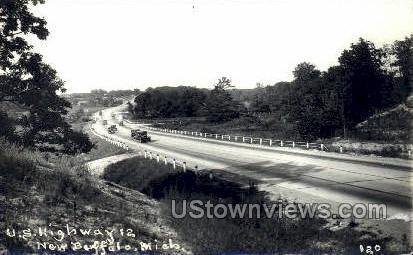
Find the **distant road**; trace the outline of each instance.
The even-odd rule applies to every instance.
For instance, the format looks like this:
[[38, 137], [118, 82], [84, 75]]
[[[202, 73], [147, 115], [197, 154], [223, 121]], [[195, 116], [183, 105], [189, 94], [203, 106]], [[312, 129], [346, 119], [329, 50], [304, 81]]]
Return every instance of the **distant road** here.
[[[213, 169], [218, 172], [223, 171], [254, 179], [261, 190], [268, 191], [276, 199], [280, 195], [301, 202], [327, 202], [335, 206], [341, 203], [383, 203], [387, 205], [387, 211], [389, 216], [400, 216], [412, 218], [412, 185], [413, 174], [410, 161], [406, 160], [387, 158], [380, 158], [352, 157], [348, 155], [333, 157], [325, 157], [322, 153], [295, 153], [291, 151], [260, 149], [226, 142], [214, 142], [208, 140], [156, 132], [148, 131], [154, 141], [146, 144], [135, 143], [130, 137], [130, 129], [138, 128], [145, 129], [143, 125], [125, 123], [125, 127], [118, 127], [119, 131], [113, 137], [125, 142], [133, 148], [149, 149], [187, 162], [189, 167], [196, 165], [201, 169]], [[110, 124], [117, 124], [116, 120], [111, 117], [112, 113], [122, 111], [121, 106], [103, 110], [103, 118], [108, 120]], [[99, 133], [108, 135], [105, 128], [99, 120], [94, 126], [95, 130]]]

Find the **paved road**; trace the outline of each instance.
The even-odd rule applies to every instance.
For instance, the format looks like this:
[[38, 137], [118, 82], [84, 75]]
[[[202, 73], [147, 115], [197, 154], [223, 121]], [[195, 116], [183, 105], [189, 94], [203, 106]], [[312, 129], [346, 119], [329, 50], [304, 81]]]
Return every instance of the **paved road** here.
[[[279, 151], [253, 148], [230, 143], [212, 141], [155, 132], [149, 132], [154, 142], [146, 144], [140, 144], [133, 142], [130, 138], [130, 129], [144, 126], [136, 124], [126, 124], [126, 127], [119, 127], [119, 132], [112, 136], [127, 143], [133, 148], [146, 148], [187, 162], [189, 167], [196, 165], [201, 169], [213, 169], [218, 172], [223, 171], [253, 179], [257, 182], [260, 189], [267, 191], [277, 199], [280, 195], [301, 202], [329, 202], [335, 207], [340, 203], [348, 203], [352, 204], [361, 203], [383, 203], [387, 205], [388, 216], [412, 219], [412, 184], [413, 174], [409, 161], [397, 159], [364, 160], [356, 158], [349, 160], [348, 156], [335, 158], [325, 157], [316, 153], [310, 154], [297, 154], [290, 151]], [[111, 118], [112, 113], [121, 110], [118, 108], [112, 108], [104, 111], [103, 119], [108, 119], [110, 124], [116, 124], [116, 120]], [[93, 126], [98, 133], [107, 133], [99, 121]]]

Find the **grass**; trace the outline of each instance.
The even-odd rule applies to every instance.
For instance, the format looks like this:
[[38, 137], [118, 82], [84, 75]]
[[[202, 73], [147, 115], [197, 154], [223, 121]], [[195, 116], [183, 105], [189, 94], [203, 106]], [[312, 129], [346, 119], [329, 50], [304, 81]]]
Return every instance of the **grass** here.
[[153, 161], [136, 157], [113, 164], [105, 170], [104, 178], [108, 180], [142, 192], [161, 201], [161, 214], [178, 233], [193, 249], [196, 254], [239, 253], [290, 253], [321, 254], [325, 253], [344, 254], [352, 254], [358, 251], [360, 244], [366, 245], [370, 243], [377, 243], [389, 254], [409, 251], [406, 246], [396, 251], [386, 250], [386, 246], [391, 240], [380, 235], [359, 230], [355, 227], [348, 227], [338, 231], [331, 231], [324, 227], [328, 223], [324, 220], [320, 219], [257, 218], [232, 219], [228, 217], [223, 219], [209, 219], [205, 217], [200, 219], [195, 219], [188, 217], [180, 219], [173, 218], [171, 214], [171, 200], [193, 200], [210, 201], [214, 203], [249, 203], [268, 204], [273, 203], [266, 198], [266, 194], [258, 191], [252, 183], [246, 187], [243, 185], [215, 177], [211, 179], [207, 173], [189, 171], [185, 172], [177, 172], [164, 165], [159, 165]]
[[[137, 238], [129, 237], [118, 237], [133, 246], [139, 246], [139, 241], [167, 240], [167, 238], [173, 237], [169, 229], [164, 227], [162, 221], [158, 218], [159, 208], [156, 202], [148, 198], [142, 193], [119, 186], [107, 184], [91, 174], [82, 164], [90, 158], [83, 157], [59, 156], [46, 154], [21, 148], [0, 140], [0, 253], [7, 249], [11, 254], [20, 253], [37, 253], [36, 248], [21, 239], [6, 237], [5, 228], [25, 229], [29, 228], [35, 230], [41, 227], [57, 226], [61, 229], [68, 224], [74, 228], [111, 229], [125, 229], [130, 228], [137, 232]], [[117, 151], [102, 142], [95, 150], [93, 155], [118, 153]], [[32, 237], [33, 245], [37, 241], [55, 242], [53, 236], [43, 237]], [[97, 239], [92, 237], [80, 237], [80, 239], [71, 238], [63, 241], [72, 241], [91, 242]], [[153, 215], [149, 219], [148, 215]]]
[[[242, 117], [228, 122], [216, 124], [210, 123], [204, 120], [189, 120], [183, 119], [159, 120], [153, 124], [154, 127], [181, 130], [204, 132], [215, 134], [221, 134], [235, 136], [243, 136], [270, 139], [296, 140], [294, 141], [308, 142], [296, 136], [298, 135], [287, 124], [280, 126], [279, 122], [271, 120], [271, 118], [261, 120], [259, 117]], [[318, 140], [317, 143], [323, 143], [328, 149], [328, 151], [336, 152], [340, 152], [340, 146], [342, 146], [345, 153], [352, 153], [366, 155], [375, 155], [385, 157], [389, 157], [408, 158], [408, 150], [412, 149], [410, 144], [408, 144], [409, 140], [402, 140], [398, 139], [390, 140], [384, 140], [376, 139], [380, 137], [376, 131], [376, 136], [369, 136], [369, 139], [365, 139], [366, 136], [362, 135], [358, 130], [357, 133], [353, 134], [354, 138], [348, 140], [346, 139], [337, 138]], [[409, 129], [408, 128], [404, 130], [405, 134]]]

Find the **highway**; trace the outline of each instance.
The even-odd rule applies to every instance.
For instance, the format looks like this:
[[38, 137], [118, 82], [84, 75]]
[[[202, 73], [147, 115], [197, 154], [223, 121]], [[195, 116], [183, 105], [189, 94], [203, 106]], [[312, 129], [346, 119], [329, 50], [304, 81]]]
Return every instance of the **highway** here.
[[[366, 204], [373, 203], [386, 204], [388, 217], [399, 218], [409, 221], [412, 219], [412, 184], [413, 174], [410, 161], [398, 159], [369, 157], [369, 158], [344, 155], [340, 156], [330, 157], [327, 152], [301, 153], [295, 153], [294, 150], [280, 151], [268, 149], [263, 149], [226, 142], [222, 142], [184, 136], [148, 131], [154, 141], [144, 144], [135, 143], [130, 137], [130, 130], [136, 128], [146, 129], [144, 125], [125, 123], [124, 127], [118, 127], [119, 131], [110, 136], [126, 143], [133, 149], [147, 149], [187, 163], [189, 167], [198, 166], [198, 169], [210, 169], [218, 174], [222, 171], [254, 180], [260, 190], [267, 191], [274, 200], [283, 197], [302, 203], [329, 203], [335, 208], [341, 203], [348, 203], [353, 204], [362, 203]], [[121, 106], [104, 110], [101, 119], [107, 119], [109, 125], [119, 123], [116, 119], [112, 118], [112, 114], [122, 110]], [[97, 133], [108, 135], [105, 127], [100, 120], [92, 125]], [[302, 152], [298, 148], [297, 152]]]

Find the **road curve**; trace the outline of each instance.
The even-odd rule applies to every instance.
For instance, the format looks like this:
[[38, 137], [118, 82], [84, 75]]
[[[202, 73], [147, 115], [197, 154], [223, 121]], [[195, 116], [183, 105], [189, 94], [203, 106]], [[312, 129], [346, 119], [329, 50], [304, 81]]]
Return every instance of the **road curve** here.
[[[223, 143], [150, 131], [153, 142], [145, 144], [139, 144], [130, 139], [130, 129], [137, 128], [146, 128], [142, 125], [125, 123], [125, 127], [118, 127], [120, 131], [111, 136], [126, 143], [133, 148], [147, 148], [158, 152], [187, 162], [190, 167], [196, 165], [201, 169], [212, 169], [217, 172], [223, 171], [253, 179], [258, 185], [259, 189], [267, 191], [275, 198], [282, 196], [300, 202], [330, 203], [335, 208], [341, 203], [348, 203], [352, 204], [361, 203], [386, 203], [388, 216], [402, 215], [406, 219], [412, 219], [412, 184], [413, 174], [411, 166], [410, 161], [397, 159], [379, 159], [359, 160], [355, 157], [350, 160], [348, 155], [342, 158], [326, 157], [322, 155], [297, 153], [289, 151], [281, 151], [255, 148], [231, 143]], [[116, 120], [111, 117], [113, 112], [120, 111], [120, 108], [110, 108], [103, 111], [102, 119], [107, 119], [110, 124], [117, 124]], [[93, 125], [97, 133], [108, 135], [103, 124], [99, 121]]]

